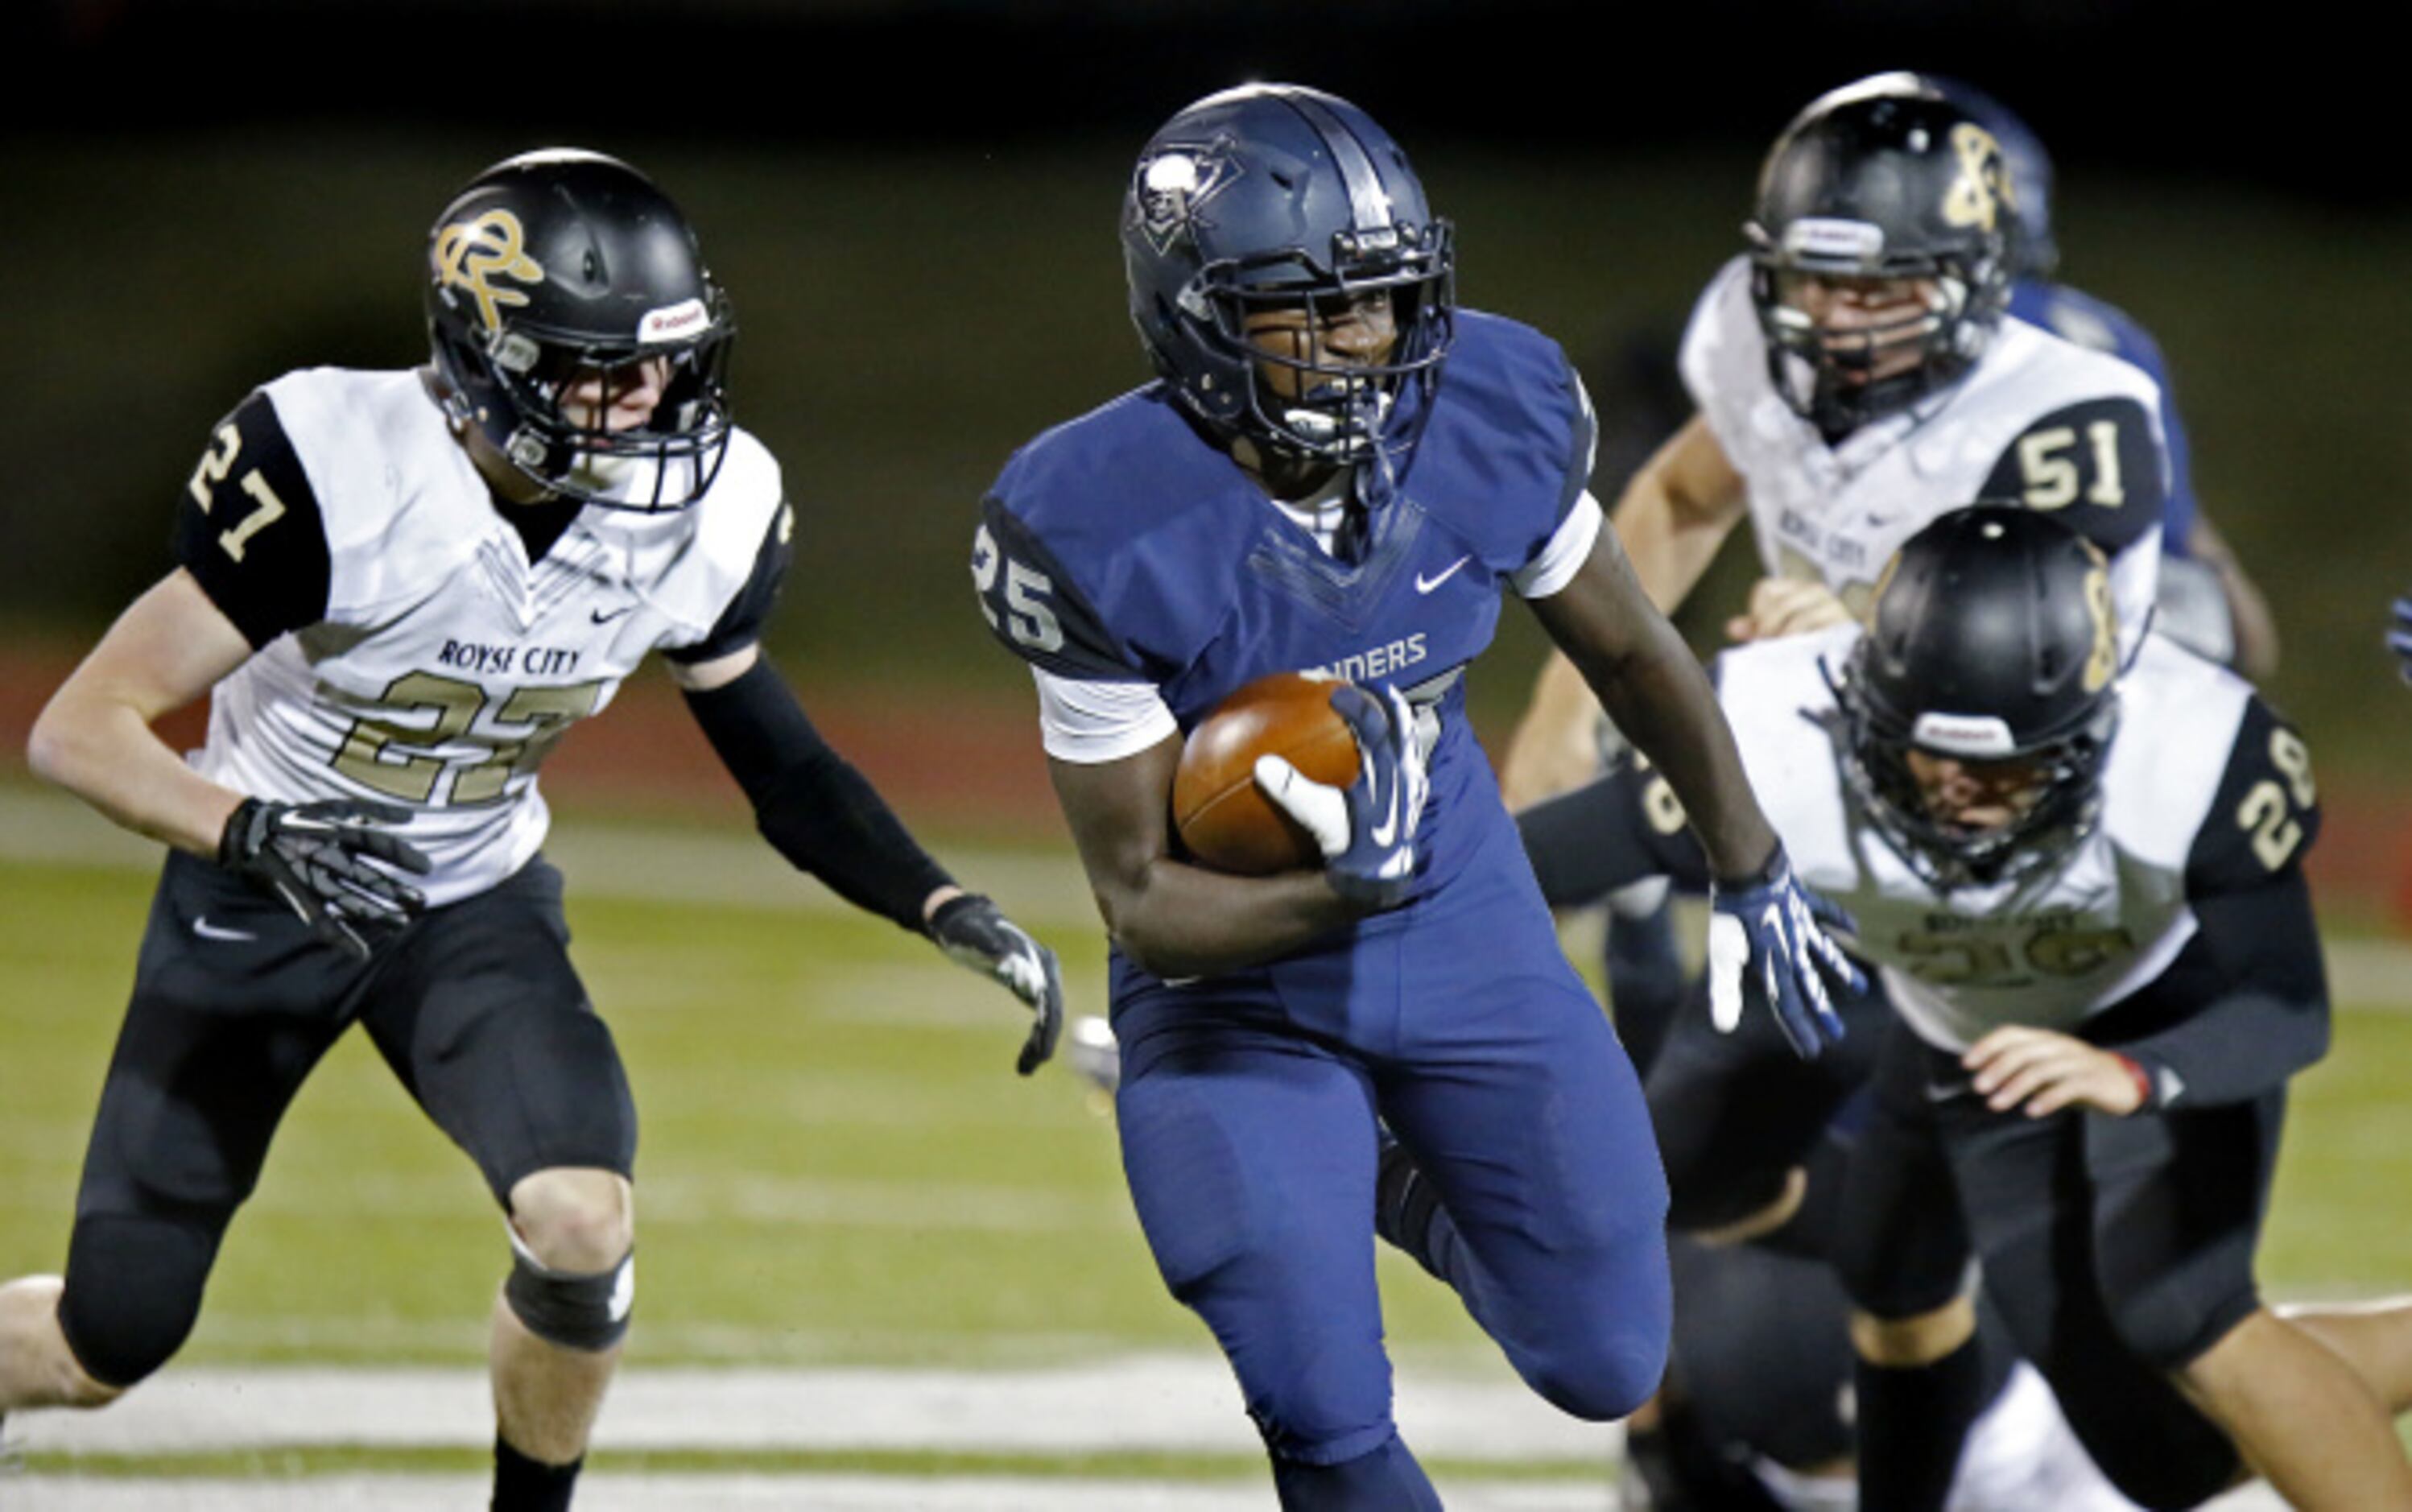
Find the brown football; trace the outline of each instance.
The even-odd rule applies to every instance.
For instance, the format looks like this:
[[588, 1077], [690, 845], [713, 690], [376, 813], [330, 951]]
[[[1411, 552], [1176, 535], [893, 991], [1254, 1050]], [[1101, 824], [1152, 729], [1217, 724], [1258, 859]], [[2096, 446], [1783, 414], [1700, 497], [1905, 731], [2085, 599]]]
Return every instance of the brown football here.
[[1216, 871], [1252, 876], [1322, 866], [1322, 855], [1310, 834], [1271, 801], [1254, 783], [1253, 768], [1259, 755], [1283, 755], [1308, 778], [1343, 787], [1356, 779], [1360, 757], [1351, 729], [1329, 703], [1340, 682], [1327, 677], [1285, 671], [1257, 680], [1236, 690], [1189, 733], [1174, 779], [1171, 814], [1181, 839], [1197, 863]]

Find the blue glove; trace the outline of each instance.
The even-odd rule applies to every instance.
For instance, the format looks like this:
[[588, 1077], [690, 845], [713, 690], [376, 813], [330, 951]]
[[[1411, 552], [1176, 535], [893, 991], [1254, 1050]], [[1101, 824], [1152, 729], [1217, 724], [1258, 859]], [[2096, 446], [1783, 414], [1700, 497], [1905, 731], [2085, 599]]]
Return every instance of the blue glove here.
[[2394, 626], [2387, 635], [2387, 645], [2397, 656], [2401, 664], [2400, 670], [2405, 681], [2412, 682], [2412, 595], [2396, 598], [2392, 605]]
[[1016, 1071], [1027, 1077], [1053, 1054], [1062, 1025], [1064, 1004], [1060, 969], [1055, 954], [1005, 917], [989, 897], [963, 892], [940, 904], [929, 919], [928, 932], [951, 961], [1004, 985], [1033, 1012], [1034, 1022], [1017, 1059]]
[[1413, 843], [1429, 790], [1429, 779], [1412, 710], [1395, 688], [1384, 688], [1380, 697], [1346, 683], [1333, 690], [1330, 704], [1350, 727], [1360, 756], [1360, 777], [1345, 790], [1306, 778], [1286, 758], [1270, 755], [1258, 757], [1252, 774], [1267, 797], [1308, 830], [1323, 853], [1331, 886], [1346, 900], [1370, 913], [1404, 903], [1414, 890], [1418, 863]]
[[1781, 844], [1757, 876], [1742, 884], [1712, 884], [1708, 958], [1713, 1024], [1722, 1033], [1731, 1033], [1740, 1024], [1746, 998], [1760, 998], [1772, 1011], [1787, 1041], [1802, 1059], [1816, 1059], [1827, 1043], [1842, 1039], [1845, 1025], [1831, 1003], [1827, 978], [1853, 993], [1866, 991], [1866, 977], [1826, 932], [1830, 929], [1849, 932], [1856, 928], [1843, 909], [1800, 885]]

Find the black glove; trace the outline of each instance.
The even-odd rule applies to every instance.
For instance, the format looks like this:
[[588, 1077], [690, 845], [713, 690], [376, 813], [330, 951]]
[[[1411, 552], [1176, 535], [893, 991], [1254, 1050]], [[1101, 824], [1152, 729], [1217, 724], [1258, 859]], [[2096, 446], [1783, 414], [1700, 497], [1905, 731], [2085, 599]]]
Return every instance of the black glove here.
[[408, 820], [410, 811], [392, 805], [347, 800], [326, 800], [301, 805], [246, 798], [228, 817], [219, 844], [218, 863], [285, 903], [317, 937], [364, 961], [371, 951], [360, 924], [403, 924], [424, 906], [424, 895], [393, 873], [395, 870], [424, 875], [432, 865], [426, 855], [385, 828]]
[[1015, 1064], [1018, 1074], [1028, 1076], [1053, 1054], [1063, 1021], [1063, 990], [1056, 954], [1007, 919], [987, 896], [965, 892], [942, 903], [929, 920], [928, 933], [953, 962], [1003, 984], [1035, 1012], [1035, 1020]]

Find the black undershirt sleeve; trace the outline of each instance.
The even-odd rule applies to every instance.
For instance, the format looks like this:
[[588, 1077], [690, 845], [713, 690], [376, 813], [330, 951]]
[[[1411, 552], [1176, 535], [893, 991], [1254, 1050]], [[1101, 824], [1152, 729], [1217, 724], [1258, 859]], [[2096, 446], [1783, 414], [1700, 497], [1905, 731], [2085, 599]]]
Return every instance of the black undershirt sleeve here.
[[1517, 815], [1519, 829], [1547, 903], [1554, 909], [1582, 906], [1627, 885], [1654, 876], [1669, 876], [1685, 888], [1704, 888], [1709, 880], [1706, 858], [1668, 783], [1654, 770], [1628, 757], [1613, 771], [1590, 785], [1525, 808]]
[[2144, 1068], [2155, 1088], [2154, 1106], [2183, 1108], [2248, 1101], [2272, 1090], [2326, 1055], [2330, 1040], [2330, 1003], [2308, 887], [2299, 870], [2290, 868], [2252, 889], [2225, 892], [2194, 900], [2199, 929], [2168, 971], [2103, 1019], [2088, 1037], [2130, 1057]]
[[866, 779], [825, 742], [793, 693], [764, 658], [731, 682], [711, 690], [686, 690], [686, 700], [705, 736], [754, 806], [759, 831], [790, 863], [816, 877], [846, 900], [919, 933], [924, 930], [922, 907], [931, 893], [953, 879], [920, 847]]
[[2326, 1054], [2330, 1032], [2330, 1005], [2313, 905], [2300, 862], [2317, 836], [2321, 817], [2308, 748], [2298, 733], [2256, 696], [2244, 709], [2224, 774], [2188, 854], [2184, 887], [2199, 928], [2169, 969], [2141, 991], [2089, 1025], [2086, 1036], [2127, 1055], [2147, 1070], [2156, 1106], [2213, 1105], [2248, 1100], [2273, 1089]]
[[268, 395], [257, 390], [219, 424], [183, 492], [171, 539], [172, 555], [257, 651], [283, 634], [318, 623], [327, 616], [331, 563], [318, 500]]

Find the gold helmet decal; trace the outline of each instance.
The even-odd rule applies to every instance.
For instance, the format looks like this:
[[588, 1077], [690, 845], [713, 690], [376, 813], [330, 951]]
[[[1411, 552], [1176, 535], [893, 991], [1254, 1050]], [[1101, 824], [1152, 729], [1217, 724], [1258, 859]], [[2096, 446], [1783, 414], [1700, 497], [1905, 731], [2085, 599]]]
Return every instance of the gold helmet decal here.
[[2002, 151], [1995, 138], [1981, 126], [1964, 121], [1951, 129], [1949, 143], [1959, 161], [1960, 172], [1945, 195], [1942, 210], [1946, 223], [1955, 227], [1977, 226], [1987, 231], [1994, 230], [1999, 212], [2015, 207]]
[[468, 221], [450, 224], [438, 230], [432, 251], [432, 261], [440, 287], [464, 289], [477, 302], [479, 318], [489, 333], [501, 330], [501, 306], [522, 306], [530, 302], [526, 294], [515, 288], [494, 286], [494, 278], [513, 279], [532, 285], [543, 282], [543, 268], [524, 251], [524, 232], [519, 218], [507, 210], [493, 210]]
[[1865, 602], [1855, 610], [1855, 617], [1865, 626], [1872, 629], [1875, 624], [1877, 605], [1892, 581], [1901, 565], [1902, 553], [1897, 549], [1888, 560], [1872, 587], [1867, 590]]
[[2097, 692], [2110, 683], [2118, 667], [2117, 638], [2111, 589], [2106, 561], [2091, 541], [2083, 542], [2092, 560], [2085, 580], [2086, 604], [2094, 627], [2094, 643], [2082, 674], [2081, 686], [2086, 693]]

